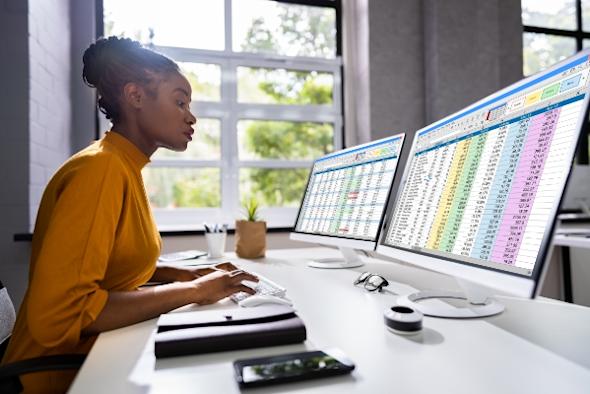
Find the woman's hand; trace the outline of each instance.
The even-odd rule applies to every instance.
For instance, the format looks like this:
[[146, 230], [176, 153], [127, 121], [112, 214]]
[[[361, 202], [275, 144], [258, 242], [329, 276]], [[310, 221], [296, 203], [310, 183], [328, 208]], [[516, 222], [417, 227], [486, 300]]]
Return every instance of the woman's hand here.
[[217, 270], [228, 271], [234, 271], [238, 270], [238, 268], [230, 262], [222, 262], [224, 263], [219, 263], [214, 265], [213, 267]]
[[211, 273], [194, 280], [196, 298], [194, 302], [200, 305], [212, 304], [228, 296], [241, 291], [251, 294], [255, 294], [255, 291], [241, 282], [245, 280], [254, 282], [258, 282], [258, 278], [251, 274], [241, 270], [223, 271], [225, 270], [216, 270]]
[[[219, 263], [212, 266], [205, 267], [189, 268], [190, 267], [184, 268], [180, 268], [185, 272], [184, 276], [186, 277], [193, 276], [189, 279], [183, 279], [186, 280], [192, 280], [209, 274], [219, 270], [224, 271], [229, 271], [227, 272], [238, 270], [236, 266], [229, 262], [225, 262], [223, 263]], [[187, 271], [190, 275], [185, 275]], [[178, 281], [183, 281], [182, 279], [178, 279]]]

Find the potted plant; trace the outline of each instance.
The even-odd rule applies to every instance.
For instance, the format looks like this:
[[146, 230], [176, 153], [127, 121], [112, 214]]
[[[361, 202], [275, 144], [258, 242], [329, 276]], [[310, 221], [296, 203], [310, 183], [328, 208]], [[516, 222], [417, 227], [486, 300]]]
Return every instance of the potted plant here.
[[244, 200], [242, 204], [245, 211], [246, 218], [242, 220], [236, 220], [235, 226], [236, 252], [239, 257], [246, 258], [257, 258], [265, 256], [266, 246], [266, 222], [260, 219], [258, 215], [259, 205], [258, 201], [253, 196]]

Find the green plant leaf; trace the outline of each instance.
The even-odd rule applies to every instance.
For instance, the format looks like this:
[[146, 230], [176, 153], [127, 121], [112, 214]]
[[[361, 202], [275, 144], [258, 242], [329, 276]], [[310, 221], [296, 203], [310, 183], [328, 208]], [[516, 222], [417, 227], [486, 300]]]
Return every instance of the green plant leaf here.
[[246, 214], [246, 220], [254, 222], [259, 220], [258, 215], [259, 204], [256, 198], [254, 197], [248, 197], [250, 198], [246, 198], [242, 203], [243, 208], [244, 207]]

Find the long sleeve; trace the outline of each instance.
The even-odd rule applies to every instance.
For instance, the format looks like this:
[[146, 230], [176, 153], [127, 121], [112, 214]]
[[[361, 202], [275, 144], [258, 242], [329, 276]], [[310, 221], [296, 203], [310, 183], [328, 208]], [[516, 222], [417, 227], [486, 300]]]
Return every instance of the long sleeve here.
[[[82, 331], [99, 316], [111, 291], [133, 291], [150, 279], [155, 270], [155, 263], [160, 253], [161, 239], [152, 214], [140, 171], [150, 160], [139, 149], [123, 136], [114, 132], [107, 132], [104, 137], [70, 158], [54, 175], [45, 190], [37, 216], [32, 245], [28, 288], [20, 308], [9, 345], [1, 363], [7, 363], [42, 356], [75, 353], [88, 353], [96, 337], [81, 336]], [[65, 392], [76, 373], [71, 371], [51, 371], [25, 375], [21, 379], [26, 392]]]
[[52, 185], [59, 190], [47, 194], [56, 198], [50, 218], [40, 218], [40, 222], [47, 220], [47, 228], [31, 280], [27, 316], [31, 334], [38, 343], [45, 347], [72, 346], [79, 342], [81, 330], [95, 320], [107, 301], [108, 293], [99, 286], [105, 275], [120, 218], [125, 190], [125, 179], [117, 160], [111, 157], [89, 159], [64, 179], [62, 184]]

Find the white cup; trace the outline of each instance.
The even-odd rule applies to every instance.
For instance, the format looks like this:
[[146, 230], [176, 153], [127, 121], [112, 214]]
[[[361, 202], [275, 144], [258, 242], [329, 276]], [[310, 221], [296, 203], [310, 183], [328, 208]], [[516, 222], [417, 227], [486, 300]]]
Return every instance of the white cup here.
[[208, 249], [208, 257], [213, 258], [218, 258], [223, 256], [225, 250], [226, 238], [227, 232], [213, 232], [211, 233], [205, 233], [206, 240]]

